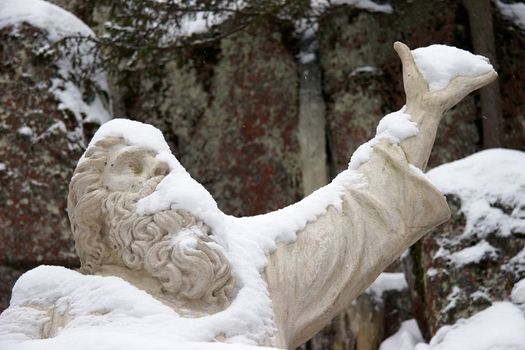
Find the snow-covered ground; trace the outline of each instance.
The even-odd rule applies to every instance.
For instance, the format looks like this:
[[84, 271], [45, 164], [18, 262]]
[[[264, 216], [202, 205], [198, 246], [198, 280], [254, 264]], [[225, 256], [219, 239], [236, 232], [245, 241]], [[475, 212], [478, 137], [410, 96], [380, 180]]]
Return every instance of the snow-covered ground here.
[[451, 326], [445, 326], [441, 328], [428, 344], [423, 342], [417, 323], [413, 320], [405, 321], [399, 331], [384, 341], [380, 346], [380, 350], [494, 350], [525, 350], [525, 318], [522, 310], [510, 302], [497, 302], [488, 308], [467, 319], [461, 319]]

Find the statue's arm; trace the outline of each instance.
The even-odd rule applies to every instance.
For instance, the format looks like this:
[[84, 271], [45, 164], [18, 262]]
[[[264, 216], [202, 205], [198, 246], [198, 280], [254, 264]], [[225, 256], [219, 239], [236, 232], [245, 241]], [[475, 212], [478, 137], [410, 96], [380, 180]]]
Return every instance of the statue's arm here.
[[368, 184], [367, 190], [348, 187], [343, 196], [343, 206], [340, 211], [330, 206], [326, 213], [309, 224], [297, 234], [297, 241], [292, 244], [281, 244], [269, 258], [265, 274], [273, 304], [276, 325], [279, 329], [278, 345], [287, 348], [294, 348], [310, 338], [370, 285], [379, 274], [385, 268], [406, 249], [430, 229], [448, 219], [449, 210], [444, 197], [420, 172], [425, 169], [443, 113], [472, 91], [489, 83], [497, 77], [493, 71], [474, 77], [458, 76], [452, 79], [446, 87], [437, 91], [430, 91], [429, 87], [419, 71], [409, 48], [401, 43], [395, 43], [395, 48], [402, 60], [404, 84], [407, 100], [405, 111], [418, 126], [419, 134], [394, 145], [382, 140], [373, 147], [370, 159], [356, 169], [366, 177]]
[[343, 196], [343, 204], [341, 210], [331, 207], [322, 215], [297, 234], [297, 240], [292, 244], [281, 244], [270, 257], [265, 273], [273, 303], [275, 319], [280, 334], [279, 347], [294, 348], [310, 338], [333, 318], [338, 313], [345, 308], [374, 281], [376, 277], [408, 247], [430, 229], [448, 218], [449, 210], [443, 195], [424, 178], [411, 169], [401, 147], [381, 142], [374, 149], [370, 160], [359, 169], [368, 179], [368, 189], [348, 187]]

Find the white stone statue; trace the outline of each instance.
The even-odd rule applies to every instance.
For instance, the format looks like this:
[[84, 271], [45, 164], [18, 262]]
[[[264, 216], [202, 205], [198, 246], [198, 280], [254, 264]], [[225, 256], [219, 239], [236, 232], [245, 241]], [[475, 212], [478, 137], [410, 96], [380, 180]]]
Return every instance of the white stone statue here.
[[327, 185], [294, 205], [265, 215], [237, 218], [223, 214], [207, 191], [188, 174], [171, 153], [159, 130], [141, 123], [117, 119], [103, 125], [79, 162], [70, 185], [68, 210], [83, 274], [58, 267], [40, 267], [23, 275], [15, 286], [10, 307], [0, 317], [0, 344], [31, 344], [55, 349], [74, 345], [78, 348], [168, 348], [178, 343], [177, 349], [199, 341], [199, 348], [238, 347], [242, 344], [293, 349], [310, 338], [366, 289], [383, 270], [427, 231], [448, 219], [449, 210], [444, 197], [423, 175], [441, 116], [470, 92], [495, 80], [496, 73], [485, 59], [454, 48], [437, 45], [412, 51], [398, 41], [394, 46], [402, 61], [404, 84], [407, 97], [406, 106], [400, 111], [387, 115], [379, 124], [376, 137], [362, 146], [354, 153], [348, 169]]

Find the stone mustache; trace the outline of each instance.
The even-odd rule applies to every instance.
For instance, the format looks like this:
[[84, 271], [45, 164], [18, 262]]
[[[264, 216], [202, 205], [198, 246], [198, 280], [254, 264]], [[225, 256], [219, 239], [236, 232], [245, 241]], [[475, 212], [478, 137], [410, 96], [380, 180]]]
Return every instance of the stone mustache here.
[[[404, 137], [377, 137], [360, 151], [361, 160], [352, 160], [349, 171], [339, 176], [321, 192], [326, 193], [335, 188], [332, 201], [306, 215], [304, 222], [289, 229], [288, 236], [278, 235], [268, 249], [263, 249], [265, 263], [254, 262], [257, 278], [241, 262], [250, 263], [249, 257], [243, 260], [239, 237], [228, 233], [229, 227], [237, 227], [237, 235], [251, 231], [258, 222], [262, 231], [273, 225], [278, 226], [280, 214], [293, 216], [320, 198], [318, 194], [282, 211], [251, 219], [225, 217], [221, 225], [209, 211], [194, 211], [191, 205], [174, 205], [174, 200], [161, 210], [138, 210], [138, 203], [155, 193], [178, 165], [159, 155], [155, 148], [132, 142], [123, 134], [109, 132], [98, 135], [88, 148], [76, 169], [70, 185], [68, 210], [83, 274], [118, 276], [172, 308], [178, 315], [193, 319], [217, 314], [226, 315], [248, 299], [244, 291], [249, 290], [254, 300], [262, 300], [268, 308], [255, 310], [265, 322], [263, 335], [232, 334], [231, 330], [217, 330], [209, 341], [231, 340], [235, 336], [245, 336], [259, 345], [293, 349], [310, 338], [365, 290], [386, 267], [426, 232], [449, 218], [449, 210], [444, 197], [420, 172], [425, 169], [442, 115], [469, 93], [493, 81], [497, 76], [493, 70], [473, 76], [455, 76], [440, 90], [432, 91], [415, 62], [412, 52], [406, 45], [398, 42], [393, 45], [402, 60], [406, 105], [399, 115], [392, 116], [417, 129]], [[259, 326], [257, 317], [245, 320], [251, 325], [238, 326], [239, 332], [254, 334]]]

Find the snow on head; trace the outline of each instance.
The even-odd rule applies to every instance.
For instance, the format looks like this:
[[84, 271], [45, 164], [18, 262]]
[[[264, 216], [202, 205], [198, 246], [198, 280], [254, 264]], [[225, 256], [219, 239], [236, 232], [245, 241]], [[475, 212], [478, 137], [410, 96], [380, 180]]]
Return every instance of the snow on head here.
[[199, 219], [212, 226], [222, 226], [222, 212], [218, 209], [217, 204], [209, 192], [199, 183], [192, 178], [172, 153], [160, 130], [151, 125], [126, 119], [114, 119], [100, 126], [88, 146], [93, 145], [104, 137], [120, 137], [129, 145], [136, 146], [150, 150], [156, 154], [156, 158], [168, 164], [170, 172], [159, 184], [155, 192], [139, 201], [137, 205], [137, 212], [141, 215], [152, 214], [160, 211], [172, 209], [182, 209], [191, 213]]
[[411, 51], [418, 69], [425, 79], [428, 84], [431, 91], [437, 91], [446, 87], [453, 78], [460, 76], [464, 76], [471, 77], [485, 74], [493, 70], [493, 68], [488, 59], [482, 56], [473, 54], [464, 50], [444, 45], [433, 45], [416, 49]]
[[481, 238], [492, 232], [497, 231], [499, 235], [508, 236], [514, 231], [521, 232], [525, 231], [525, 180], [523, 173], [525, 166], [525, 152], [502, 149], [489, 149], [457, 161], [442, 165], [429, 171], [427, 175], [437, 188], [444, 193], [456, 195], [461, 201], [461, 210], [466, 216], [466, 225], [464, 235], [467, 236], [475, 233]]
[[[171, 171], [186, 172], [175, 157], [172, 155], [171, 151], [160, 130], [151, 125], [131, 120], [117, 118], [103, 124], [97, 131], [89, 143], [88, 148], [105, 137], [115, 137], [122, 138], [127, 144], [144, 148], [152, 151], [156, 154], [156, 158], [167, 163]], [[78, 162], [83, 162], [84, 154]]]
[[88, 147], [93, 145], [99, 140], [109, 136], [123, 138], [128, 144], [145, 148], [153, 151], [156, 153], [171, 152], [171, 151], [161, 131], [153, 126], [145, 123], [126, 119], [113, 119], [100, 127], [92, 138]]

